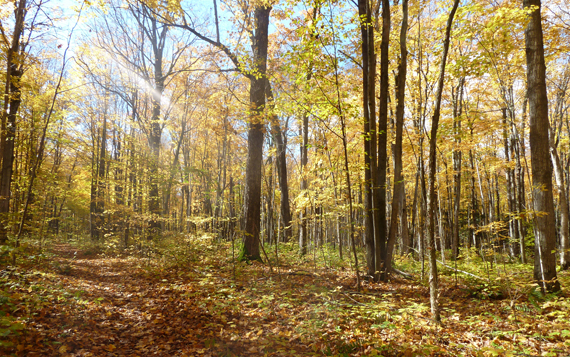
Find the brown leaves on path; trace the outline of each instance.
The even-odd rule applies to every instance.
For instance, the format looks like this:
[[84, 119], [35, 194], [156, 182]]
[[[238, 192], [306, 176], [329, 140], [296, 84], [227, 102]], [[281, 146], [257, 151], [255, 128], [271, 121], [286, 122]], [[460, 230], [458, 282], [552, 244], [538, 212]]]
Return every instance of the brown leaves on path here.
[[[23, 305], [30, 304], [29, 294], [37, 295], [34, 303], [40, 308], [25, 323], [24, 333], [11, 339], [13, 346], [0, 351], [0, 355], [45, 356], [242, 356], [272, 355], [258, 349], [258, 343], [264, 332], [263, 328], [249, 331], [243, 328], [237, 331], [238, 338], [229, 333], [228, 318], [223, 314], [213, 315], [202, 302], [209, 292], [198, 285], [193, 277], [181, 271], [154, 276], [140, 267], [138, 259], [91, 257], [78, 253], [67, 245], [57, 245], [55, 251], [57, 256], [50, 265], [44, 265], [42, 274], [28, 272], [22, 284], [14, 289], [12, 297]], [[247, 326], [247, 321], [241, 321], [240, 327]]]

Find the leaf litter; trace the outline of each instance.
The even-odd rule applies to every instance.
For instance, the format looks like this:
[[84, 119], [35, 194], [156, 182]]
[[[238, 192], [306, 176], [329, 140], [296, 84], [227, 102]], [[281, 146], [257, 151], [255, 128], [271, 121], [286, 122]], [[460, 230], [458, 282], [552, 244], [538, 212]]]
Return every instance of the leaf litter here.
[[126, 256], [87, 256], [66, 243], [54, 246], [54, 256], [39, 263], [2, 268], [2, 324], [0, 354], [20, 356], [415, 356], [419, 355], [448, 356], [570, 356], [570, 320], [567, 295], [533, 303], [520, 296], [515, 300], [474, 297], [471, 291], [442, 278], [441, 296], [443, 327], [431, 322], [429, 307], [429, 292], [425, 284], [395, 277], [386, 283], [365, 282], [363, 290], [355, 291], [353, 277], [346, 268], [314, 268], [302, 271], [293, 261], [282, 263], [277, 272], [260, 263], [232, 265], [232, 258], [213, 252], [185, 264], [169, 264], [159, 259], [150, 260]]

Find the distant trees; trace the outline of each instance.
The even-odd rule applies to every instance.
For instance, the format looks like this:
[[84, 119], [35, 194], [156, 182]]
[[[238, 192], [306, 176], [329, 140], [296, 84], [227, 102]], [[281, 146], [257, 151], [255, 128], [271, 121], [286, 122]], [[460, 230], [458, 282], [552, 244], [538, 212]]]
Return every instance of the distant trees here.
[[[95, 75], [91, 77], [108, 91], [112, 91], [129, 105], [135, 120], [144, 125], [143, 130], [147, 138], [150, 153], [148, 157], [150, 186], [148, 203], [150, 217], [149, 221], [150, 237], [157, 235], [161, 226], [161, 205], [159, 191], [159, 167], [162, 135], [170, 108], [165, 107], [163, 94], [173, 76], [183, 69], [185, 63], [181, 59], [186, 48], [192, 42], [186, 37], [169, 33], [169, 27], [159, 22], [159, 15], [155, 14], [148, 6], [141, 2], [128, 3], [123, 8], [119, 2], [112, 4], [108, 13], [99, 12], [99, 17], [94, 24], [97, 28], [93, 45], [101, 49], [107, 60], [107, 65], [116, 67], [117, 71], [126, 71], [126, 83], [120, 83], [120, 87], [116, 88], [117, 80], [101, 78]], [[141, 115], [138, 105], [138, 90], [142, 85], [144, 92], [140, 94], [149, 99], [148, 115]], [[106, 129], [105, 124], [102, 130], [101, 155], [100, 160], [104, 160]], [[96, 205], [97, 217], [103, 212], [101, 198]], [[86, 58], [83, 62], [87, 71], [94, 72], [90, 67], [98, 64], [90, 64]], [[104, 177], [105, 165], [97, 165], [100, 178]]]
[[[36, 232], [37, 227], [40, 233], [61, 209], [61, 204], [57, 202], [65, 199], [57, 189], [61, 181], [59, 168], [64, 166], [61, 145], [51, 143], [64, 137], [58, 129], [62, 126], [58, 114], [62, 107], [60, 98], [69, 59], [66, 55], [75, 26], [72, 22], [66, 41], [56, 46], [53, 41], [57, 38], [48, 35], [48, 22], [53, 25], [60, 21], [61, 13], [44, 3], [30, 3], [24, 0], [1, 4], [2, 12], [0, 19], [0, 45], [5, 64], [5, 71], [0, 72], [4, 87], [3, 95], [0, 100], [2, 104], [0, 135], [0, 244], [6, 244], [11, 233], [17, 248], [21, 236], [28, 233]], [[36, 179], [50, 177], [51, 182], [38, 185]], [[76, 24], [81, 14], [81, 7], [74, 18]], [[58, 54], [53, 48], [62, 49]], [[47, 13], [52, 15], [47, 22]], [[49, 46], [53, 47], [46, 51]]]

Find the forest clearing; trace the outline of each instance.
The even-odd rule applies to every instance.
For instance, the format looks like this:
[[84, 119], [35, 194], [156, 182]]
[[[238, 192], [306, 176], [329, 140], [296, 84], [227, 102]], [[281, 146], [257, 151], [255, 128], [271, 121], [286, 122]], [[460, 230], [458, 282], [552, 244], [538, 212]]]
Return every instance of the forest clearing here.
[[16, 356], [570, 356], [570, 1], [560, 0], [272, 0], [0, 0], [0, 300], [0, 355]]

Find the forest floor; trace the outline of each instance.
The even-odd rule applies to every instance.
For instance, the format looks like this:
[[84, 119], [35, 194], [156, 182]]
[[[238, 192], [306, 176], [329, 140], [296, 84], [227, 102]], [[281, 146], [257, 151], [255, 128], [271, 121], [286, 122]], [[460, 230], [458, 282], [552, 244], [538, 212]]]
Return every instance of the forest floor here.
[[565, 293], [544, 296], [524, 282], [530, 271], [517, 271], [509, 266], [499, 268], [511, 272], [508, 284], [497, 277], [483, 281], [443, 274], [441, 286], [442, 326], [435, 325], [430, 318], [427, 282], [396, 277], [385, 283], [363, 282], [363, 289], [358, 292], [347, 262], [343, 265], [324, 253], [320, 266], [316, 254], [299, 261], [292, 248], [281, 253], [280, 267], [258, 264], [234, 264], [231, 248], [226, 244], [203, 239], [192, 241], [167, 253], [140, 256], [106, 254], [64, 243], [54, 244], [49, 254], [20, 257], [16, 266], [8, 265], [12, 261], [2, 261], [0, 267], [0, 355], [13, 356], [429, 356], [570, 356], [570, 278], [567, 272], [560, 274]]

